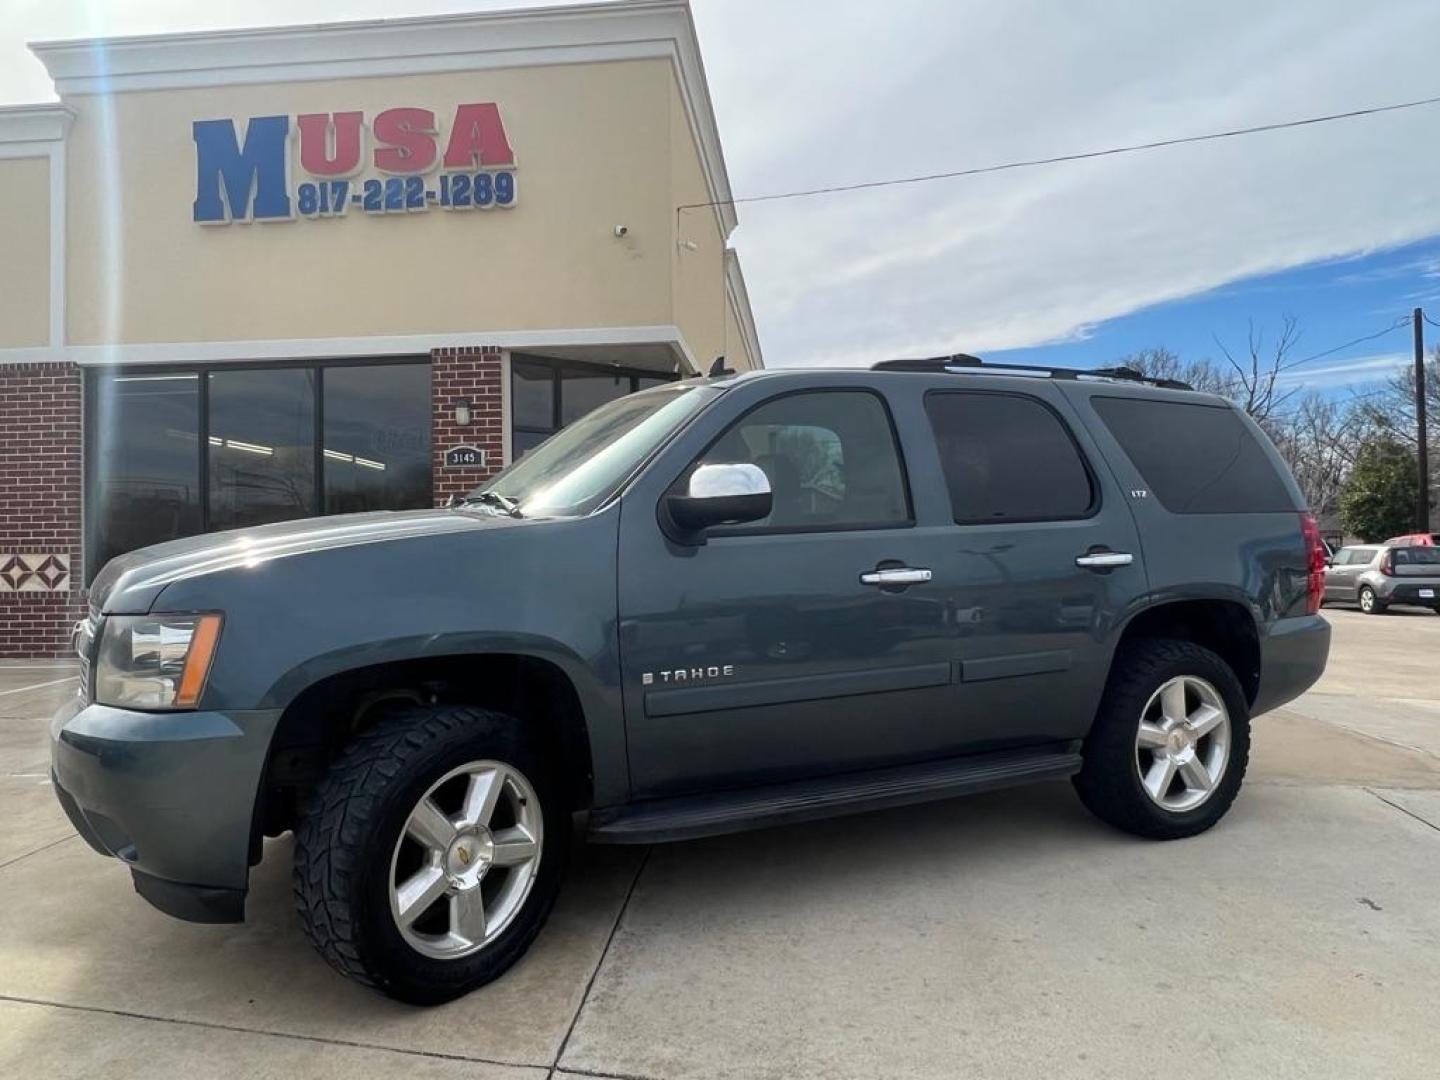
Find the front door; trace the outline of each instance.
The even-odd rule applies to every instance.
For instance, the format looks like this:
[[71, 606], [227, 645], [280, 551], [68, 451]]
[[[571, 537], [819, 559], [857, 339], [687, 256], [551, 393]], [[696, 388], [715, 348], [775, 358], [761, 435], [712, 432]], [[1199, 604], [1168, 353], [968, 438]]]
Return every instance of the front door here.
[[1348, 565], [1350, 558], [1353, 553], [1351, 549], [1341, 549], [1334, 556], [1324, 572], [1324, 597], [1328, 600], [1346, 600], [1354, 598], [1354, 580], [1352, 570]]
[[753, 462], [767, 474], [774, 498], [770, 517], [752, 525], [712, 530], [700, 545], [679, 545], [666, 538], [656, 516], [657, 489], [631, 490], [622, 508], [619, 578], [620, 638], [632, 790], [642, 796], [748, 784], [878, 765], [923, 756], [936, 741], [936, 730], [953, 719], [952, 654], [944, 597], [933, 581], [922, 581], [944, 549], [938, 530], [916, 527], [901, 454], [885, 398], [868, 388], [828, 389], [766, 396], [760, 383], [733, 389], [732, 423], [710, 434], [667, 490], [676, 490], [699, 463]]

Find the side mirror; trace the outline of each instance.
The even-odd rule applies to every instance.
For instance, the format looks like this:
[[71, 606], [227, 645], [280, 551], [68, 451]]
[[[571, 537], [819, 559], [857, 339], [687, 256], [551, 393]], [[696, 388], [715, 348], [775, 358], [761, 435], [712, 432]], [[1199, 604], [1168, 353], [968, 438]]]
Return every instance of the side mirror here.
[[768, 478], [762, 469], [752, 464], [733, 463], [729, 464], [707, 464], [697, 467], [689, 478], [686, 494], [669, 496], [666, 500], [666, 509], [671, 520], [682, 531], [692, 535], [718, 525], [744, 523], [763, 519], [771, 513], [773, 498]]

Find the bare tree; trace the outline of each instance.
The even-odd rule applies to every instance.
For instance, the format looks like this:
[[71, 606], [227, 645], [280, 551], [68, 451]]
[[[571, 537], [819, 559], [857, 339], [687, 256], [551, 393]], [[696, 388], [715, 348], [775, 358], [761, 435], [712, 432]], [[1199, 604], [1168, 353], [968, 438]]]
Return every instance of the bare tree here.
[[1286, 316], [1273, 343], [1267, 343], [1265, 332], [1250, 322], [1245, 352], [1238, 356], [1217, 337], [1215, 343], [1224, 359], [1223, 363], [1205, 359], [1187, 361], [1163, 346], [1145, 349], [1121, 358], [1120, 363], [1151, 377], [1178, 379], [1200, 390], [1231, 398], [1268, 430], [1272, 420], [1280, 420], [1285, 407], [1300, 390], [1300, 386], [1286, 387], [1282, 375], [1296, 364], [1290, 357], [1302, 337], [1294, 316]]
[[1151, 347], [1123, 357], [1118, 362], [1119, 366], [1131, 368], [1150, 378], [1180, 380], [1199, 390], [1233, 398], [1238, 388], [1238, 383], [1232, 372], [1219, 369], [1210, 360], [1186, 361], [1165, 347]]
[[1352, 402], [1336, 402], [1313, 392], [1301, 398], [1282, 423], [1272, 423], [1270, 433], [1278, 449], [1289, 465], [1312, 511], [1323, 518], [1334, 520], [1338, 512], [1341, 491], [1362, 446], [1373, 429], [1363, 411]]
[[1281, 375], [1299, 362], [1289, 358], [1301, 338], [1296, 317], [1287, 314], [1283, 319], [1280, 331], [1272, 345], [1267, 345], [1264, 330], [1257, 330], [1253, 321], [1249, 323], [1246, 352], [1238, 359], [1217, 336], [1215, 342], [1235, 376], [1240, 392], [1229, 395], [1268, 431], [1271, 420], [1279, 420], [1283, 408], [1299, 392], [1299, 385], [1287, 390], [1281, 384]]

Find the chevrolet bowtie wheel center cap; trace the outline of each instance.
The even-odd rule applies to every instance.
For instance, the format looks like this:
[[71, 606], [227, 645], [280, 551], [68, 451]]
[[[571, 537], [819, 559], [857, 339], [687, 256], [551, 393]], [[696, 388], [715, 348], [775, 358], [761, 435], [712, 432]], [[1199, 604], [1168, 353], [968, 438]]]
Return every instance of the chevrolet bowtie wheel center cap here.
[[494, 854], [494, 842], [490, 831], [482, 824], [461, 831], [451, 843], [444, 857], [444, 865], [447, 874], [458, 887], [467, 887], [475, 885], [493, 860]]

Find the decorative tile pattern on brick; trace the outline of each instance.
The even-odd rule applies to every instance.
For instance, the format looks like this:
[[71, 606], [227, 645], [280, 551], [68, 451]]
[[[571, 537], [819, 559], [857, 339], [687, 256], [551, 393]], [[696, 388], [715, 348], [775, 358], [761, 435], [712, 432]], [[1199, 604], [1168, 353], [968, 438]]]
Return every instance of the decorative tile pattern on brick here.
[[68, 656], [70, 629], [86, 610], [80, 565], [82, 546], [82, 375], [77, 366], [63, 362], [0, 363], [0, 658]]
[[69, 592], [70, 574], [70, 558], [69, 554], [35, 553], [21, 554], [0, 552], [0, 592], [23, 592], [27, 591], [44, 592]]
[[[500, 348], [483, 346], [439, 349], [432, 351], [432, 473], [435, 504], [440, 507], [452, 496], [462, 496], [500, 470], [504, 461], [502, 359]], [[445, 451], [460, 445], [473, 447], [484, 452], [485, 466], [446, 467]], [[462, 399], [470, 402], [470, 424], [462, 425], [455, 422], [455, 407]]]

